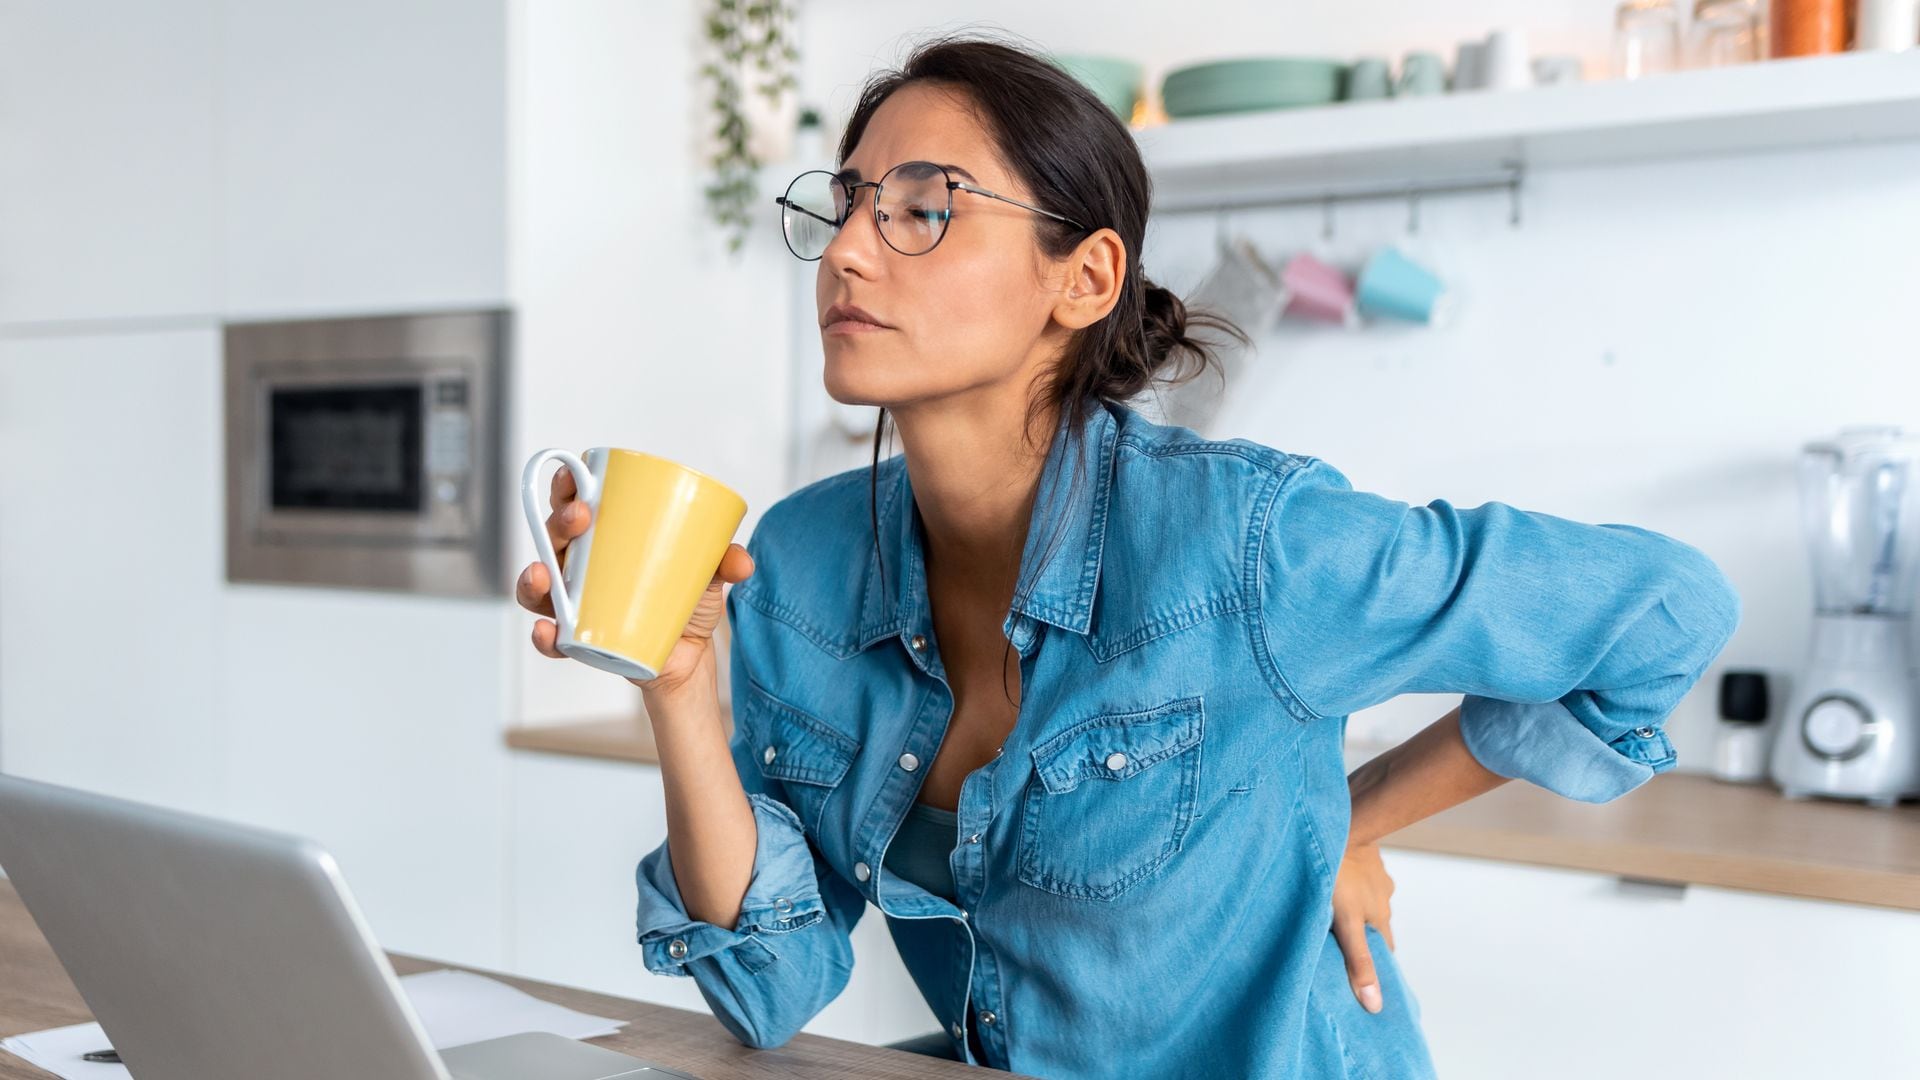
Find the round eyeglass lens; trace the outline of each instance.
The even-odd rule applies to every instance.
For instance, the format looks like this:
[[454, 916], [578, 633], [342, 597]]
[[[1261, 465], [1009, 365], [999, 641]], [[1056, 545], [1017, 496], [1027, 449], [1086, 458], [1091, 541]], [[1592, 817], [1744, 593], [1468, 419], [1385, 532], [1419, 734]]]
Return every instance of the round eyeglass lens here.
[[879, 206], [879, 216], [882, 235], [891, 246], [904, 254], [917, 255], [930, 251], [939, 241], [950, 218], [950, 192], [947, 186], [947, 174], [937, 166], [926, 162], [908, 162], [896, 167], [883, 178]]
[[805, 260], [819, 259], [837, 231], [837, 224], [845, 213], [845, 188], [827, 171], [809, 171], [796, 178], [789, 187], [782, 210], [782, 225], [787, 243], [794, 255]]

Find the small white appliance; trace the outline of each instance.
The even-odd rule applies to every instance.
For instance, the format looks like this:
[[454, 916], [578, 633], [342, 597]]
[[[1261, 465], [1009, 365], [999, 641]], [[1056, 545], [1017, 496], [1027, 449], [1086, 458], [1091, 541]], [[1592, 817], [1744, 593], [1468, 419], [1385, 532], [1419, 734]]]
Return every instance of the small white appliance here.
[[1851, 426], [1834, 437], [1807, 443], [1799, 459], [1800, 501], [1813, 574], [1815, 606], [1812, 639], [1805, 665], [1797, 676], [1770, 753], [1770, 775], [1788, 799], [1823, 796], [1862, 800], [1883, 808], [1920, 792], [1920, 691], [1912, 651], [1912, 620], [1916, 559], [1920, 559], [1920, 438], [1894, 426]]

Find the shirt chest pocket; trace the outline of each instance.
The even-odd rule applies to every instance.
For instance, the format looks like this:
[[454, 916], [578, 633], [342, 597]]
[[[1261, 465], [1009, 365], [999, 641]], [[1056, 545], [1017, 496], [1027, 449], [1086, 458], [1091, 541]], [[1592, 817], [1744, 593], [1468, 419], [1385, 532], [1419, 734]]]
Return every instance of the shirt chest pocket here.
[[1063, 896], [1111, 901], [1144, 880], [1178, 852], [1193, 816], [1198, 786], [1204, 717], [1201, 697], [1175, 700], [1149, 710], [1093, 716], [1044, 741], [1032, 751], [1034, 774], [1023, 803], [1017, 874], [1025, 884]]
[[773, 782], [809, 832], [817, 836], [822, 814], [828, 799], [845, 779], [858, 748], [857, 742], [814, 716], [771, 695], [757, 683], [749, 681], [744, 718], [753, 739], [752, 751], [762, 776]]

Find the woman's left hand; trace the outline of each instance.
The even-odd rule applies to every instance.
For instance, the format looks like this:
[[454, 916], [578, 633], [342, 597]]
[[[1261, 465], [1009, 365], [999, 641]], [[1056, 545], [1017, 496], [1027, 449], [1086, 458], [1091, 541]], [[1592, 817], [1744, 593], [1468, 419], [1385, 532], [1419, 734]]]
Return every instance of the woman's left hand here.
[[1334, 883], [1332, 902], [1333, 914], [1332, 931], [1344, 954], [1347, 971], [1357, 999], [1371, 1012], [1378, 1013], [1383, 1007], [1382, 995], [1365, 931], [1369, 923], [1379, 930], [1391, 951], [1393, 947], [1389, 900], [1394, 886], [1384, 867], [1377, 844], [1348, 845]]

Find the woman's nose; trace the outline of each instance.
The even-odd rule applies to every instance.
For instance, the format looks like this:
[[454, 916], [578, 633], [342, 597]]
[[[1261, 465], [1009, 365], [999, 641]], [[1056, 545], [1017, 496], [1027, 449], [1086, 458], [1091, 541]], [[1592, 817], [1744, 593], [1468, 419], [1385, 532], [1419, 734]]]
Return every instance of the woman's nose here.
[[[822, 258], [831, 261], [842, 259], [854, 260], [856, 266], [865, 260], [879, 257], [884, 240], [879, 234], [872, 206], [868, 205], [863, 208], [862, 195], [872, 198], [874, 189], [862, 186], [852, 190], [845, 219], [830, 241]], [[856, 233], [857, 237], [850, 242], [849, 235]]]

